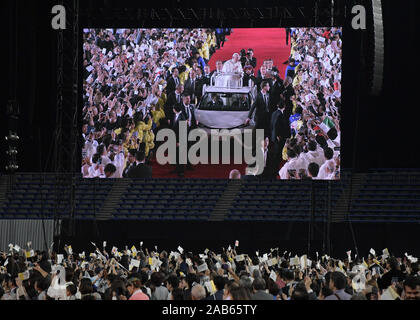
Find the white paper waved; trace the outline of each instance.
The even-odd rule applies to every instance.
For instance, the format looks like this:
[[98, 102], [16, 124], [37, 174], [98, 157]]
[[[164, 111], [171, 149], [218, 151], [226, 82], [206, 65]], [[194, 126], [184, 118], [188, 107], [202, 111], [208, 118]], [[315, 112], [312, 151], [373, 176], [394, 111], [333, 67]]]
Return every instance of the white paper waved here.
[[206, 263], [203, 264], [198, 266], [197, 269], [198, 272], [204, 272], [209, 269], [208, 268], [208, 267]]
[[275, 283], [277, 279], [277, 274], [272, 270], [270, 274], [270, 277]]

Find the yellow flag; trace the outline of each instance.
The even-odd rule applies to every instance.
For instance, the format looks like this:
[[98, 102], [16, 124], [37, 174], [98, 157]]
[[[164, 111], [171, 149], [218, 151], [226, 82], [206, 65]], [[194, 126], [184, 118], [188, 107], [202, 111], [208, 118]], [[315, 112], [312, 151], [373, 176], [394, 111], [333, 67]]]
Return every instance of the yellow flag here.
[[149, 265], [152, 265], [153, 263], [153, 259], [151, 258], [149, 258]]
[[217, 291], [214, 283], [212, 279], [210, 283], [211, 283], [212, 292], [216, 292]]

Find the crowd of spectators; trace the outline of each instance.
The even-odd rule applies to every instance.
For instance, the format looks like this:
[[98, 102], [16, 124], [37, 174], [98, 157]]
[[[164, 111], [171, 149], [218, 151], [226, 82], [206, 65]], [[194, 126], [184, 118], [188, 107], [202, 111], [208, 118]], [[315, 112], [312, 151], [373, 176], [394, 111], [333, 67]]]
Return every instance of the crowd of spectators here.
[[65, 246], [65, 252], [59, 254], [49, 251], [36, 251], [11, 245], [9, 252], [0, 254], [0, 300], [7, 300], [205, 300], [398, 300], [420, 300], [420, 273], [417, 258], [407, 254], [402, 258], [397, 258], [389, 254], [388, 249], [383, 250], [383, 254], [378, 257], [372, 248], [366, 260], [355, 257], [349, 251], [342, 260], [323, 255], [314, 257], [312, 261], [306, 255], [299, 257], [287, 252], [281, 253], [277, 247], [268, 253], [243, 254], [238, 252], [239, 248], [230, 246], [218, 254], [207, 249], [200, 253], [193, 254], [179, 246], [177, 251], [151, 251], [141, 246], [138, 251], [134, 246], [120, 250], [114, 246], [109, 252], [104, 246], [101, 250], [94, 244], [95, 249], [90, 253], [81, 252], [76, 254], [70, 246]]
[[291, 28], [291, 53], [285, 75], [285, 87], [289, 89], [282, 94], [285, 102], [285, 113], [290, 114], [289, 120], [291, 136], [286, 139], [282, 151], [282, 157], [286, 162], [279, 173], [281, 179], [336, 179], [340, 179], [340, 142], [341, 132], [340, 128], [341, 94], [342, 35], [341, 28]]

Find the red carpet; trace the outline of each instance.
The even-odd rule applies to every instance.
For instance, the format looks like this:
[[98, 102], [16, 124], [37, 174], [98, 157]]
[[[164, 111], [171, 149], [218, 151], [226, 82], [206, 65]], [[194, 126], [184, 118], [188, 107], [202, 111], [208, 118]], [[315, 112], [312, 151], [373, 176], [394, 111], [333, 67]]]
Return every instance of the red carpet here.
[[282, 64], [285, 61], [289, 58], [290, 52], [290, 45], [286, 46], [286, 33], [284, 28], [235, 28], [230, 35], [222, 48], [214, 53], [209, 62], [212, 71], [215, 69], [215, 62], [218, 60], [225, 61], [231, 59], [234, 52], [240, 53], [240, 49], [245, 49], [252, 48], [254, 51], [254, 56], [257, 60], [257, 65], [254, 71], [255, 75], [257, 75], [259, 69], [265, 59], [272, 58], [275, 66], [279, 69], [282, 80], [287, 66]]
[[[289, 58], [290, 52], [290, 46], [286, 46], [285, 41], [286, 34], [284, 28], [260, 28], [256, 29], [248, 28], [241, 28], [237, 29], [233, 29], [231, 35], [227, 37], [228, 41], [226, 41], [223, 47], [214, 53], [209, 62], [212, 71], [215, 69], [215, 61], [220, 60], [225, 61], [231, 59], [233, 52], [239, 53], [242, 48], [246, 50], [251, 47], [254, 51], [254, 56], [257, 60], [257, 65], [254, 71], [256, 76], [260, 67], [265, 59], [272, 58], [275, 66], [279, 69], [282, 80], [287, 66], [282, 63]], [[247, 164], [239, 165], [231, 164], [233, 165], [196, 165], [192, 171], [185, 171], [185, 178], [218, 178], [227, 179], [231, 170], [237, 169], [244, 175]], [[156, 161], [152, 161], [153, 178], [177, 178], [176, 173], [169, 173], [174, 170], [175, 166], [169, 165], [161, 166]]]

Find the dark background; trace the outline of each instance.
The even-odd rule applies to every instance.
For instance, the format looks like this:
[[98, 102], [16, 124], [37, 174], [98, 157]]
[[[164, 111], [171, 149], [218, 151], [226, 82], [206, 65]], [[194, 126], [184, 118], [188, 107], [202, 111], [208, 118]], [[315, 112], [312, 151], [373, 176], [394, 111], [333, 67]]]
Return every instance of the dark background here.
[[[415, 101], [417, 93], [415, 86], [419, 83], [414, 78], [418, 72], [418, 64], [415, 59], [415, 0], [406, 0], [397, 2], [383, 1], [383, 10], [385, 26], [385, 77], [383, 94], [379, 97], [371, 97], [357, 94], [358, 84], [362, 83], [359, 78], [362, 74], [360, 60], [360, 36], [368, 36], [368, 31], [352, 30], [348, 22], [344, 27], [343, 70], [343, 94], [344, 104], [342, 128], [342, 167], [347, 168], [354, 168], [358, 171], [363, 171], [369, 168], [408, 168], [419, 167], [415, 152], [419, 145], [417, 137], [417, 121], [413, 114], [418, 105]], [[5, 114], [5, 107], [7, 100], [13, 97], [15, 88], [21, 111], [19, 122], [18, 134], [21, 138], [18, 159], [20, 167], [19, 171], [52, 171], [51, 148], [54, 136], [56, 101], [55, 95], [56, 79], [56, 33], [51, 26], [51, 8], [60, 1], [47, 0], [39, 1], [3, 0], [0, 4], [2, 39], [2, 78], [4, 82], [0, 95], [1, 119], [1, 172], [5, 171], [5, 156], [6, 144], [4, 138], [7, 132], [7, 118]], [[95, 6], [95, 1], [80, 1], [81, 11]], [[18, 6], [17, 21], [11, 10], [16, 2]], [[86, 21], [80, 21], [80, 29], [85, 26]], [[72, 33], [71, 29], [67, 29], [63, 33]], [[360, 106], [356, 106], [360, 96]], [[212, 6], [218, 6], [217, 0]], [[246, 6], [247, 0], [240, 6]], [[185, 6], [185, 1], [179, 5]], [[17, 70], [14, 68], [17, 60]], [[254, 3], [249, 5], [255, 7]]]

